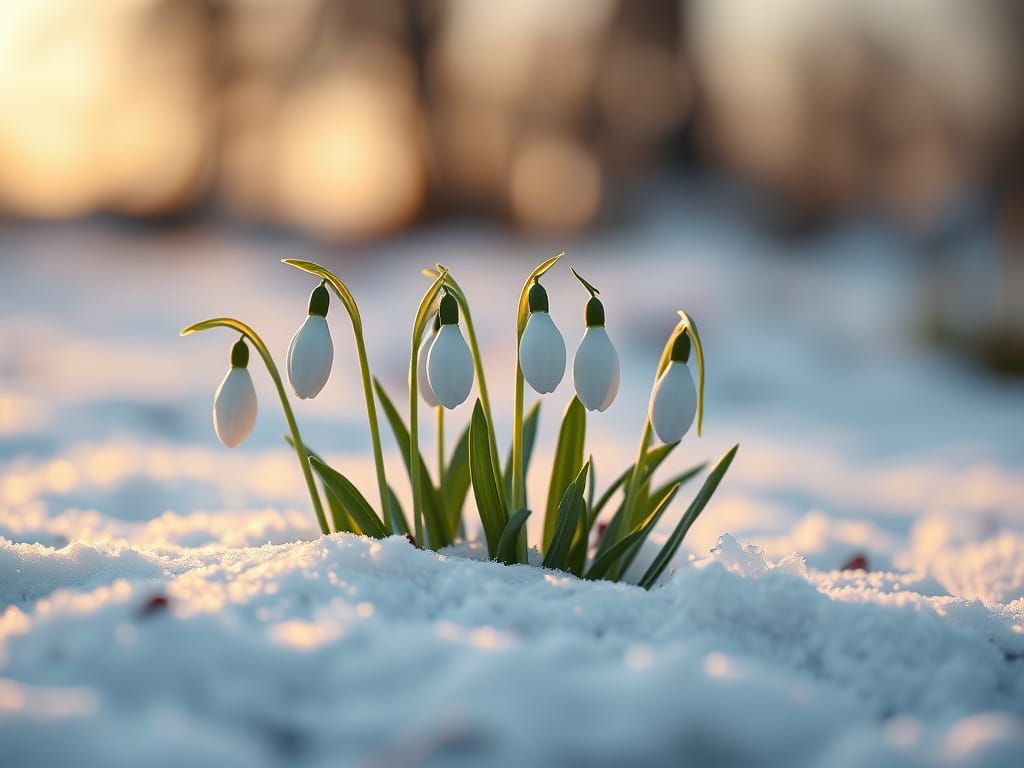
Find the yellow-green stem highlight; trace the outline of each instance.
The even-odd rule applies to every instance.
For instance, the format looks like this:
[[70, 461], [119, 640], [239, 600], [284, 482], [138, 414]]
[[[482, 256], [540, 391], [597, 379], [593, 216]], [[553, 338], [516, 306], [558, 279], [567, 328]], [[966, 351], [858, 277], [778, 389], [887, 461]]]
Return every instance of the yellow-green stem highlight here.
[[284, 259], [283, 263], [322, 278], [329, 283], [347, 311], [352, 324], [367, 414], [382, 514], [386, 531], [391, 535], [393, 521], [391, 511], [377, 414], [364, 338], [361, 316], [355, 298], [344, 282], [328, 269], [312, 262], [289, 259]]
[[[446, 288], [458, 301], [473, 359], [479, 395], [484, 412], [491, 427], [490, 434], [490, 448], [495, 467], [500, 465], [500, 458], [498, 452], [493, 417], [486, 378], [474, 324], [466, 295], [456, 281], [448, 273], [444, 283]], [[440, 270], [447, 272], [447, 268], [439, 264], [436, 269], [426, 269], [422, 272], [427, 276], [436, 278]]]
[[325, 535], [330, 533], [326, 518], [312, 474], [307, 455], [292, 409], [288, 401], [281, 377], [270, 353], [263, 341], [251, 327], [233, 318], [213, 318], [187, 327], [179, 333], [183, 336], [217, 327], [224, 327], [236, 330], [248, 339], [258, 351], [276, 388], [289, 429], [321, 531]]
[[430, 310], [447, 275], [447, 270], [442, 269], [424, 295], [417, 311], [412, 330], [409, 375], [409, 394], [410, 473], [412, 481], [414, 518], [416, 542], [418, 546], [425, 548], [430, 546], [425, 537], [424, 514], [420, 476], [420, 458], [418, 432], [418, 356], [423, 334], [430, 316]]

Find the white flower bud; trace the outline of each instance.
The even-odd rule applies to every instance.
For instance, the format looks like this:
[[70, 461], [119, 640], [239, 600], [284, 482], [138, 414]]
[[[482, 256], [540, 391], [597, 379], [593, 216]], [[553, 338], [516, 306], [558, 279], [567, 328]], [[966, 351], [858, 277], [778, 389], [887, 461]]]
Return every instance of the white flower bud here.
[[427, 372], [430, 386], [436, 398], [445, 408], [453, 409], [465, 401], [471, 390], [474, 378], [473, 361], [471, 352], [457, 324], [443, 324], [429, 350], [427, 360]]
[[431, 407], [437, 407], [439, 402], [431, 386], [428, 375], [427, 368], [428, 355], [433, 344], [437, 336], [438, 331], [436, 329], [431, 331], [430, 335], [421, 343], [418, 353], [417, 366], [417, 379], [419, 392], [421, 397], [426, 404]]
[[551, 393], [556, 389], [564, 376], [566, 361], [566, 350], [563, 338], [547, 311], [535, 311], [530, 313], [520, 341], [519, 352], [520, 367], [525, 379], [535, 391], [541, 394]]
[[254, 426], [258, 410], [256, 394], [249, 370], [244, 367], [233, 366], [218, 387], [214, 400], [213, 417], [214, 428], [219, 440], [228, 448], [236, 447], [250, 435]]
[[620, 370], [618, 355], [603, 325], [588, 325], [576, 352], [573, 369], [573, 380], [577, 395], [586, 408], [593, 411], [605, 411], [615, 399], [619, 388]]
[[655, 432], [661, 441], [667, 444], [676, 443], [687, 433], [695, 418], [697, 407], [697, 391], [687, 364], [680, 361], [671, 361], [657, 381], [652, 392], [649, 409], [649, 417]]
[[324, 387], [330, 375], [333, 361], [333, 344], [325, 316], [311, 313], [290, 341], [287, 362], [289, 379], [296, 394], [300, 399], [307, 399], [316, 397]]

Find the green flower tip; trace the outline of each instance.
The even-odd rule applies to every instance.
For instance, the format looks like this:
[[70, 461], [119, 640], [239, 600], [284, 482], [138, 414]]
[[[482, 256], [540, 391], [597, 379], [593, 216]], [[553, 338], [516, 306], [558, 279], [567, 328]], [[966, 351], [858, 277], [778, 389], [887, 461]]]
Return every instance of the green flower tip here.
[[438, 314], [440, 325], [451, 325], [458, 324], [459, 318], [459, 310], [458, 303], [454, 296], [447, 292], [441, 297]]
[[309, 298], [308, 311], [308, 315], [317, 315], [325, 317], [327, 315], [330, 301], [330, 297], [329, 292], [326, 286], [326, 281], [322, 281], [311, 293]]
[[249, 350], [244, 338], [240, 338], [232, 347], [230, 358], [231, 366], [235, 368], [246, 368], [249, 361]]
[[587, 302], [585, 310], [585, 320], [587, 327], [601, 326], [605, 326], [605, 313], [603, 303], [596, 296], [592, 296]]
[[547, 313], [549, 310], [549, 304], [547, 292], [541, 284], [535, 280], [528, 293], [528, 304], [530, 312], [543, 312]]
[[691, 344], [688, 332], [684, 330], [683, 332], [677, 334], [671, 350], [670, 357], [670, 361], [684, 363], [688, 362], [691, 349]]

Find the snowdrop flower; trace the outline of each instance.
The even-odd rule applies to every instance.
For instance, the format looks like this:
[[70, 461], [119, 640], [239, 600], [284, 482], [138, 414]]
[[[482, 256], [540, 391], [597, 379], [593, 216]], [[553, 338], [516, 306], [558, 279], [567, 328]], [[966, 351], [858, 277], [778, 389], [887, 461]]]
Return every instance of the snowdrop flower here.
[[440, 323], [440, 328], [430, 347], [427, 357], [427, 376], [431, 388], [438, 402], [446, 408], [453, 409], [466, 400], [472, 387], [474, 377], [473, 360], [472, 355], [458, 325], [459, 311], [457, 300], [451, 295], [446, 293], [441, 300], [438, 314]]
[[249, 357], [249, 350], [244, 340], [240, 339], [232, 348], [231, 357], [231, 368], [219, 386], [214, 399], [213, 420], [215, 431], [222, 444], [229, 448], [236, 447], [248, 437], [254, 426], [257, 413], [257, 399], [251, 376], [247, 368]]
[[537, 393], [544, 394], [553, 392], [564, 377], [566, 358], [566, 350], [563, 338], [550, 316], [547, 292], [538, 282], [534, 282], [529, 291], [528, 297], [530, 313], [520, 340], [519, 351], [519, 362], [524, 378]]
[[438, 334], [440, 326], [438, 316], [435, 315], [433, 326], [429, 336], [420, 346], [418, 354], [417, 367], [417, 379], [420, 396], [429, 407], [436, 407], [440, 404], [430, 384], [427, 369], [427, 364], [429, 352]]
[[686, 434], [693, 422], [697, 408], [697, 392], [687, 364], [691, 345], [688, 335], [684, 332], [679, 334], [674, 341], [668, 365], [658, 379], [652, 392], [649, 409], [649, 419], [659, 439], [666, 444], [677, 443]]
[[605, 315], [603, 305], [597, 297], [592, 295], [586, 306], [586, 330], [576, 352], [573, 368], [573, 380], [577, 395], [587, 409], [593, 411], [605, 411], [615, 399], [619, 388], [620, 370], [618, 355], [605, 329]]
[[287, 363], [289, 379], [296, 394], [300, 399], [307, 399], [316, 397], [324, 387], [329, 377], [333, 361], [333, 345], [326, 319], [329, 303], [329, 295], [327, 287], [322, 282], [310, 295], [308, 315], [305, 321], [292, 338], [289, 346]]

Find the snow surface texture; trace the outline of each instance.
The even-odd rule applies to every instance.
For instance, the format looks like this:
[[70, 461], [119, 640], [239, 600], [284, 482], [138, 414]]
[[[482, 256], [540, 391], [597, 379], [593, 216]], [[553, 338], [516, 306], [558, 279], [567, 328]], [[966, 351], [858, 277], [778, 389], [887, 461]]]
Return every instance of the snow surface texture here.
[[[852, 231], [797, 268], [757, 258], [759, 247], [735, 226], [710, 225], [707, 210], [689, 221], [673, 210], [627, 240], [579, 244], [585, 275], [605, 290], [610, 332], [623, 358], [622, 392], [608, 413], [590, 418], [588, 440], [602, 484], [629, 462], [643, 412], [654, 359], [679, 303], [701, 320], [711, 366], [706, 438], [686, 441], [665, 473], [717, 455], [736, 439], [743, 444], [735, 465], [661, 586], [649, 592], [622, 584], [584, 582], [539, 568], [482, 563], [477, 545], [441, 554], [415, 550], [403, 539], [319, 538], [266, 376], [253, 369], [262, 408], [255, 434], [238, 452], [219, 448], [208, 419], [213, 390], [226, 368], [229, 333], [177, 340], [178, 327], [223, 312], [253, 321], [279, 356], [303, 316], [310, 282], [274, 263], [282, 255], [328, 260], [324, 254], [230, 236], [188, 242], [211, 259], [171, 262], [183, 245], [91, 230], [8, 235], [0, 330], [0, 766], [431, 766], [490, 765], [905, 766], [1020, 767], [1024, 762], [1024, 452], [1012, 414], [1024, 413], [1024, 392], [923, 353], [892, 328], [907, 327], [900, 278], [846, 252], [868, 250], [891, 266], [895, 246]], [[471, 298], [514, 283], [540, 258], [536, 247], [448, 233], [397, 246], [345, 271], [364, 306], [372, 364], [394, 393], [404, 381], [405, 330], [383, 321], [423, 289], [414, 267], [443, 251]], [[296, 406], [305, 437], [373, 497], [373, 476], [347, 327], [334, 315], [335, 372], [321, 399]], [[510, 402], [512, 384], [499, 377], [514, 349], [506, 327], [515, 291], [475, 311], [496, 402]], [[580, 290], [568, 279], [547, 281], [553, 316], [573, 348], [582, 331]], [[546, 401], [529, 494], [540, 499], [567, 384]], [[614, 281], [612, 255], [634, 253], [633, 281], [649, 293], [642, 302]], [[39, 251], [75, 253], [75, 259], [32, 261]], [[52, 275], [78, 269], [73, 288]], [[105, 253], [147, 253], [129, 264]], [[701, 253], [738, 253], [730, 262], [701, 257]], [[481, 267], [477, 253], [507, 257]], [[868, 570], [840, 570], [859, 557]]]

